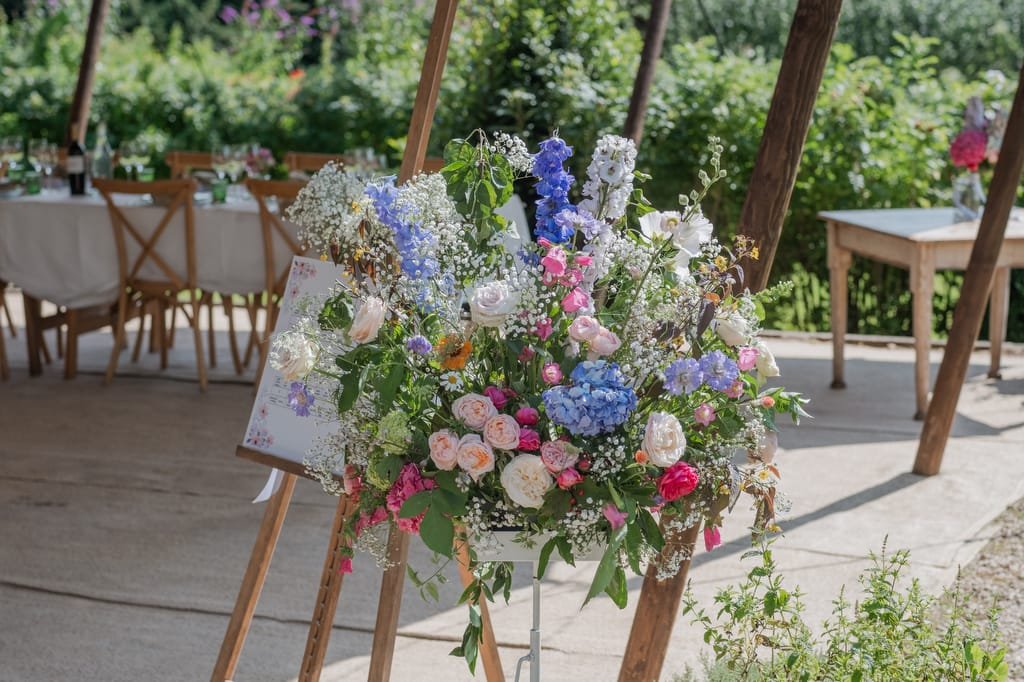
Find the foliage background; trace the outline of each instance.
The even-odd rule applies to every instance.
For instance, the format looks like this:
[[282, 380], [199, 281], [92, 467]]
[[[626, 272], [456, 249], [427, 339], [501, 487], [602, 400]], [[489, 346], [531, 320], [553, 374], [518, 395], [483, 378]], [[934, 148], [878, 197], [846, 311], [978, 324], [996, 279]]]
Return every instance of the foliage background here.
[[[433, 5], [422, 0], [238, 0], [113, 0], [96, 81], [92, 122], [107, 121], [114, 143], [143, 138], [157, 152], [169, 148], [209, 149], [215, 143], [259, 142], [276, 150], [347, 150], [370, 146], [396, 160], [400, 158]], [[1008, 107], [1024, 47], [1024, 4], [1016, 0], [859, 0], [847, 3], [822, 88], [772, 278], [796, 281], [793, 299], [775, 309], [770, 323], [783, 329], [828, 330], [829, 320], [824, 228], [814, 214], [827, 209], [949, 205], [952, 172], [946, 152], [969, 94]], [[621, 131], [640, 50], [648, 3], [642, 0], [480, 0], [460, 7], [433, 134], [436, 153], [445, 139], [466, 135], [476, 127], [514, 131], [534, 143], [554, 129], [578, 148], [576, 173], [581, 176], [588, 147], [600, 134]], [[648, 191], [660, 206], [671, 206], [679, 192], [695, 183], [708, 134], [721, 136], [727, 143], [728, 182], [719, 183], [706, 208], [718, 227], [728, 232], [735, 225], [759, 142], [795, 0], [768, 4], [754, 0], [676, 0], [651, 102], [639, 167], [656, 175]], [[80, 56], [87, 13], [86, 0], [0, 0], [0, 135], [61, 139]], [[855, 259], [851, 280], [850, 332], [909, 335], [910, 301], [905, 272]], [[948, 330], [962, 275], [942, 272], [936, 284], [935, 331], [940, 337]], [[1024, 341], [1024, 272], [1013, 278], [1009, 337]]]

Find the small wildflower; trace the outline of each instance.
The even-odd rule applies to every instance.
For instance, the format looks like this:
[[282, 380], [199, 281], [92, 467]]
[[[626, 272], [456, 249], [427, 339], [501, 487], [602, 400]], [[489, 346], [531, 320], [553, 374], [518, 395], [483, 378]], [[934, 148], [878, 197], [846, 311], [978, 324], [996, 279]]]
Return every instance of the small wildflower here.
[[463, 388], [464, 384], [463, 380], [459, 373], [452, 371], [443, 373], [440, 377], [442, 387], [449, 392], [461, 390]]
[[699, 407], [695, 409], [694, 414], [695, 421], [705, 427], [711, 424], [716, 418], [714, 407], [707, 403], [702, 403]]

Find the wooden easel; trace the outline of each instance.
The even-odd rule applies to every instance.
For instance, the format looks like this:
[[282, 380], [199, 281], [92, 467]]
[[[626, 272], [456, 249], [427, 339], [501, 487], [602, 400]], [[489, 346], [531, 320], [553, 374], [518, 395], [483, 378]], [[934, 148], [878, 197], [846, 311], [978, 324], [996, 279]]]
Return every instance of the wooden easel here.
[[[298, 477], [308, 477], [302, 466], [292, 461], [239, 445], [236, 455], [284, 471], [278, 490], [268, 501], [212, 676], [212, 682], [226, 682], [233, 678]], [[437, 0], [398, 183], [406, 182], [422, 169], [458, 0]], [[343, 578], [339, 570], [344, 529], [354, 509], [347, 497], [342, 496], [339, 500], [333, 523], [305, 649], [298, 677], [299, 682], [313, 682], [320, 679]], [[395, 531], [388, 539], [388, 554], [393, 566], [383, 574], [368, 677], [369, 682], [384, 682], [389, 679], [395, 644], [409, 544], [409, 535]], [[488, 682], [505, 682], [486, 603], [479, 603], [484, 624], [480, 655]], [[456, 547], [460, 577], [464, 586], [474, 579], [468, 569], [468, 550], [462, 545]]]

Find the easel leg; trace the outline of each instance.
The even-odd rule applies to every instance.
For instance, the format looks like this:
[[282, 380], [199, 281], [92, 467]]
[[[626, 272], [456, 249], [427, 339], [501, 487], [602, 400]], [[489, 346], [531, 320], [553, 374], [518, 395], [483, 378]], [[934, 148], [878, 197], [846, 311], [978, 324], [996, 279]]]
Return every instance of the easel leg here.
[[1010, 267], [998, 268], [995, 272], [990, 300], [989, 331], [991, 359], [988, 378], [1001, 379], [1000, 368], [1002, 347], [1006, 334], [1009, 310], [1010, 282]]
[[392, 566], [384, 572], [382, 581], [368, 677], [368, 682], [388, 682], [390, 677], [407, 563], [409, 544], [409, 535], [394, 528], [389, 536], [387, 554]]
[[284, 474], [280, 489], [268, 502], [253, 549], [210, 682], [225, 682], [233, 677], [266, 576], [295, 486], [296, 476], [292, 474]]
[[[505, 679], [490, 617], [486, 599], [481, 599], [478, 604], [482, 622], [482, 640], [479, 650], [479, 654], [482, 659], [485, 673], [485, 677], [488, 682], [504, 682]], [[456, 561], [462, 586], [466, 588], [473, 580], [472, 574], [469, 570], [469, 553], [468, 548], [464, 542], [457, 541], [456, 552], [457, 550]]]
[[298, 679], [298, 682], [316, 682], [320, 677], [333, 623], [343, 577], [339, 570], [341, 556], [340, 551], [344, 541], [343, 534], [346, 522], [351, 513], [349, 498], [342, 496], [339, 501], [332, 527], [331, 540], [325, 560], [322, 576]]

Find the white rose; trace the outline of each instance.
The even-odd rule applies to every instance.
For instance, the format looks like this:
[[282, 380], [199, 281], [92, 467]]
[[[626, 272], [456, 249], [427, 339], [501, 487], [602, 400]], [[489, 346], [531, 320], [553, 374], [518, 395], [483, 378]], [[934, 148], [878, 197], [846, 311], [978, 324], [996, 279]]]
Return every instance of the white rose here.
[[692, 257], [698, 256], [701, 252], [701, 246], [711, 240], [713, 229], [712, 223], [700, 213], [696, 212], [687, 222], [678, 222], [672, 232], [672, 241], [675, 246]]
[[470, 296], [469, 300], [472, 321], [481, 326], [496, 328], [501, 326], [508, 315], [514, 311], [518, 302], [518, 295], [506, 281], [496, 281], [477, 287]]
[[452, 413], [454, 417], [471, 429], [481, 431], [489, 419], [497, 415], [498, 410], [488, 396], [472, 393], [461, 396], [452, 403]]
[[348, 333], [349, 338], [356, 344], [364, 344], [376, 339], [380, 327], [383, 323], [385, 317], [386, 307], [383, 301], [377, 297], [370, 297], [363, 301], [356, 313]]
[[617, 335], [602, 326], [596, 336], [590, 341], [588, 359], [593, 360], [599, 357], [611, 355], [621, 346], [621, 341]]
[[555, 482], [541, 458], [535, 455], [527, 454], [520, 454], [513, 458], [503, 469], [500, 477], [501, 483], [508, 497], [516, 504], [522, 507], [536, 509], [542, 507], [544, 495], [554, 486]]
[[603, 327], [594, 317], [587, 315], [581, 315], [573, 320], [568, 329], [568, 333], [571, 339], [578, 341], [591, 341]]
[[779, 376], [780, 372], [774, 356], [764, 341], [757, 340], [754, 346], [758, 351], [758, 356], [756, 362], [756, 367], [759, 375], [762, 379]]
[[723, 318], [717, 318], [715, 328], [718, 336], [729, 346], [745, 345], [749, 339], [749, 325], [746, 319], [738, 313], [734, 312]]
[[675, 230], [680, 223], [682, 218], [680, 212], [667, 212], [653, 211], [642, 216], [639, 220], [642, 233], [652, 241], [663, 240], [667, 240], [672, 238]]
[[303, 334], [295, 331], [287, 331], [278, 336], [273, 343], [273, 348], [269, 358], [269, 364], [282, 375], [285, 380], [290, 382], [305, 377], [315, 366], [317, 359], [317, 349], [314, 343]]
[[643, 441], [643, 448], [651, 462], [657, 466], [667, 468], [681, 459], [686, 449], [686, 441], [681, 424], [675, 416], [662, 412], [653, 412], [648, 420]]

